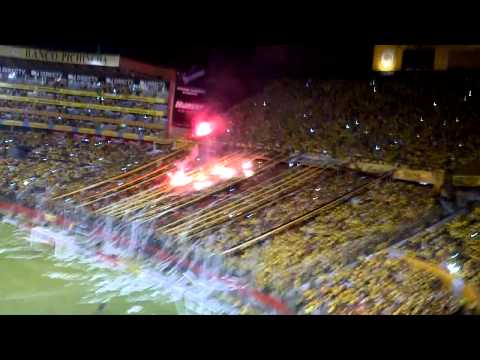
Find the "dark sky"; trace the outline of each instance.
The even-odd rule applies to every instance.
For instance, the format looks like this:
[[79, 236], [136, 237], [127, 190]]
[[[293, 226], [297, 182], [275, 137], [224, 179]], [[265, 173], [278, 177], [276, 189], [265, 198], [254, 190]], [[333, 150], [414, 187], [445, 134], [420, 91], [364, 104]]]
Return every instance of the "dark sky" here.
[[[253, 42], [248, 45], [233, 45], [227, 46], [222, 44], [216, 45], [179, 45], [166, 43], [156, 47], [140, 43], [131, 45], [102, 42], [80, 42], [76, 43], [59, 41], [40, 41], [21, 43], [24, 45], [65, 50], [90, 52], [113, 53], [118, 54], [154, 64], [169, 66], [179, 69], [187, 69], [193, 65], [207, 66], [211, 62], [227, 62], [231, 63], [251, 61], [257, 66], [264, 66], [263, 70], [267, 70], [269, 64], [288, 65], [292, 68], [311, 63], [317, 63], [317, 66], [331, 66], [342, 60], [344, 55], [355, 51], [357, 56], [365, 60], [373, 43], [368, 41], [354, 44], [333, 44], [329, 43], [309, 44], [294, 44], [279, 42], [259, 44]], [[252, 64], [243, 64], [247, 66]]]
[[228, 106], [260, 90], [269, 80], [286, 76], [309, 77], [332, 75], [363, 75], [370, 70], [370, 60], [373, 48], [373, 43], [365, 41], [350, 44], [329, 42], [308, 44], [268, 44], [268, 42], [234, 45], [227, 46], [223, 44], [181, 45], [170, 43], [165, 43], [157, 47], [153, 47], [149, 44], [139, 43], [129, 45], [128, 41], [123, 42], [74, 42], [54, 41], [38, 41], [20, 44], [28, 46], [63, 50], [110, 53], [117, 54], [154, 64], [172, 67], [181, 70], [189, 71], [193, 66], [207, 69], [207, 87], [211, 98], [217, 100], [223, 107]]
[[208, 74], [208, 87], [211, 97], [229, 105], [261, 89], [269, 80], [282, 77], [366, 77], [370, 70], [374, 44], [397, 43], [409, 44], [468, 43], [480, 43], [480, 34], [469, 31], [448, 31], [444, 30], [428, 31], [364, 31], [360, 28], [342, 30], [338, 27], [316, 29], [314, 24], [309, 27], [283, 28], [275, 34], [259, 35], [254, 31], [242, 28], [231, 35], [219, 37], [219, 32], [194, 32], [187, 37], [176, 34], [164, 37], [141, 37], [136, 32], [134, 37], [121, 37], [107, 38], [103, 36], [90, 36], [83, 38], [72, 36], [64, 36], [60, 33], [27, 41], [3, 42], [4, 44], [32, 46], [75, 51], [113, 53], [154, 64], [171, 67], [181, 70], [187, 70], [194, 66], [205, 68]]
[[[267, 62], [286, 59], [277, 59], [277, 55], [285, 57], [285, 53], [262, 53], [257, 49], [275, 47], [281, 45], [289, 45], [289, 62], [295, 65], [318, 62], [325, 67], [345, 61], [345, 55], [355, 53], [361, 63], [365, 61], [364, 56], [370, 56], [369, 50], [374, 44], [389, 43], [419, 44], [458, 43], [480, 43], [480, 31], [463, 31], [437, 27], [432, 30], [371, 30], [355, 26], [343, 28], [340, 22], [335, 26], [307, 26], [300, 23], [285, 24], [284, 28], [275, 27], [269, 32], [262, 28], [257, 31], [255, 27], [246, 27], [247, 23], [233, 31], [229, 28], [214, 30], [209, 26], [205, 29], [187, 26], [185, 34], [178, 32], [169, 33], [147, 28], [143, 31], [125, 31], [118, 33], [106, 31], [106, 36], [103, 30], [97, 34], [82, 30], [79, 35], [61, 31], [45, 35], [29, 36], [19, 41], [4, 39], [0, 43], [9, 44], [27, 45], [59, 49], [93, 52], [99, 50], [104, 53], [117, 53], [156, 64], [181, 68], [185, 68], [193, 64], [207, 64], [212, 57], [223, 57], [228, 61], [237, 59], [243, 61], [250, 58]], [[179, 25], [167, 23], [165, 27]]]

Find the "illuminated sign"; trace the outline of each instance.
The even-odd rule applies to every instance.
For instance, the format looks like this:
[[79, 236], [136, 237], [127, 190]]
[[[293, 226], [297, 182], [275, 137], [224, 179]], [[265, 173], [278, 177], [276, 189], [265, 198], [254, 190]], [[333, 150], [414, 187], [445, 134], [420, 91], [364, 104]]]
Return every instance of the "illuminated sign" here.
[[6, 57], [30, 60], [59, 63], [86, 65], [112, 67], [118, 67], [120, 57], [116, 55], [93, 54], [61, 51], [53, 51], [41, 49], [6, 46], [0, 45], [0, 57]]

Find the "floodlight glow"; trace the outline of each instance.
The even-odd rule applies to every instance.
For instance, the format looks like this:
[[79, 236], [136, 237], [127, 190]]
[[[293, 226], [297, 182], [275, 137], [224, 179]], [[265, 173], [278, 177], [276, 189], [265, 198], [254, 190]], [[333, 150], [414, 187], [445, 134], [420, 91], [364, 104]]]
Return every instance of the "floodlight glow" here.
[[383, 71], [393, 71], [394, 69], [395, 64], [394, 57], [394, 52], [390, 50], [391, 51], [385, 51], [382, 55], [380, 61], [380, 70]]

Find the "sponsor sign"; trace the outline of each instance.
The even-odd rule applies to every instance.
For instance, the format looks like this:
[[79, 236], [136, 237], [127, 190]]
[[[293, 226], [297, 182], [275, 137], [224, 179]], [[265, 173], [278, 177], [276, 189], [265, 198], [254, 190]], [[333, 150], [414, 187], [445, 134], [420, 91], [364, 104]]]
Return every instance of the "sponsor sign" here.
[[48, 62], [96, 66], [113, 67], [118, 67], [120, 58], [118, 55], [113, 55], [97, 54], [73, 52], [59, 51], [54, 51], [41, 49], [7, 46], [0, 45], [0, 56], [5, 57]]

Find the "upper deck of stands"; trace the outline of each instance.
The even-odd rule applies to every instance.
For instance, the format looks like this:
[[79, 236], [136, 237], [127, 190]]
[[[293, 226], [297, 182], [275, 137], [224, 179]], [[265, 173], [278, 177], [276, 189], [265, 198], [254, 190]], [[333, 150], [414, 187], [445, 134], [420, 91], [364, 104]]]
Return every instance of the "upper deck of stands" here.
[[115, 55], [85, 54], [0, 46], [0, 125], [47, 129], [151, 141], [162, 143], [169, 140], [176, 75], [175, 70], [149, 65]]

